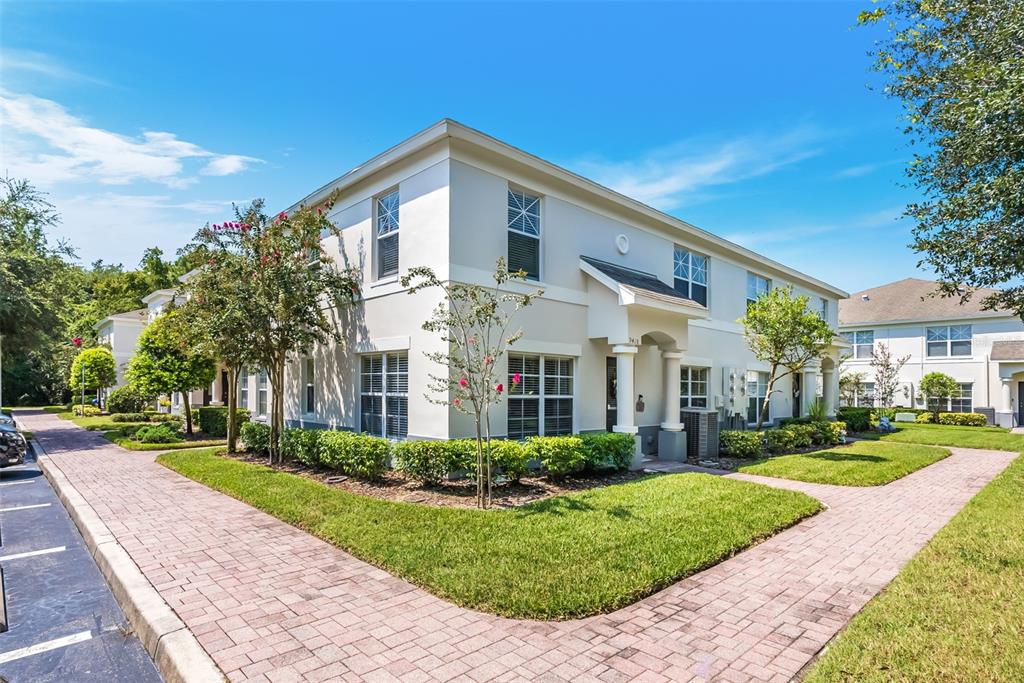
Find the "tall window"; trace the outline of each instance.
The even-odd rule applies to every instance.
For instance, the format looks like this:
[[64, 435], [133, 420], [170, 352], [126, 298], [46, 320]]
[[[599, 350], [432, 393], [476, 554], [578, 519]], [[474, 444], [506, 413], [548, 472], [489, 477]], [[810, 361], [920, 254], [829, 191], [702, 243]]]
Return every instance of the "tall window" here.
[[304, 412], [308, 414], [312, 414], [316, 412], [315, 395], [315, 368], [313, 358], [307, 357], [304, 361], [303, 371], [305, 392], [304, 393]]
[[747, 292], [746, 297], [748, 306], [756, 301], [761, 296], [767, 293], [771, 287], [771, 281], [768, 279], [748, 271], [747, 276]]
[[376, 199], [377, 277], [384, 277], [397, 274], [399, 266], [399, 210], [400, 198], [398, 189]]
[[249, 393], [248, 388], [249, 380], [249, 376], [247, 368], [242, 367], [239, 377], [239, 393], [240, 407], [244, 409], [249, 409]]
[[541, 226], [540, 209], [540, 198], [509, 189], [508, 194], [508, 266], [510, 271], [525, 270], [528, 279], [539, 280], [539, 261]]
[[824, 298], [820, 298], [820, 305], [819, 316], [823, 321], [828, 322], [829, 320], [829, 303], [828, 299]]
[[[573, 358], [543, 357], [535, 355], [509, 354], [508, 359], [508, 383], [509, 393], [507, 405], [508, 427], [508, 437], [517, 439], [538, 435], [560, 435], [571, 434], [573, 430]], [[519, 385], [513, 383], [513, 375], [520, 374]]]
[[[767, 387], [769, 378], [769, 374], [765, 372], [748, 371], [747, 376], [747, 395], [748, 399], [747, 422], [750, 424], [756, 424], [762, 413], [764, 400], [767, 395]], [[765, 420], [769, 419], [769, 415], [765, 415]]]
[[853, 352], [852, 357], [860, 359], [868, 359], [872, 358], [874, 339], [873, 330], [862, 330], [864, 331], [849, 332], [843, 333], [843, 337], [853, 346]]
[[677, 247], [674, 250], [674, 289], [684, 296], [703, 305], [707, 306], [707, 257], [681, 248]]
[[361, 357], [361, 431], [374, 435], [397, 439], [404, 438], [408, 435], [408, 360], [407, 351], [378, 354], [366, 354]]
[[854, 405], [858, 407], [872, 407], [875, 403], [875, 382], [860, 382], [857, 387], [857, 391], [855, 398]]
[[682, 408], [693, 407], [703, 408], [708, 406], [708, 368], [688, 367], [682, 367], [680, 385], [680, 404]]
[[260, 416], [267, 416], [268, 396], [268, 375], [266, 369], [261, 369], [258, 374], [258, 403], [257, 414]]
[[953, 326], [931, 327], [926, 328], [926, 352], [929, 357], [967, 356], [972, 356], [972, 325], [954, 325]]
[[945, 398], [941, 398], [929, 397], [927, 403], [929, 408], [947, 412], [960, 412], [962, 413], [973, 412], [973, 383], [959, 383], [959, 391], [951, 397]]

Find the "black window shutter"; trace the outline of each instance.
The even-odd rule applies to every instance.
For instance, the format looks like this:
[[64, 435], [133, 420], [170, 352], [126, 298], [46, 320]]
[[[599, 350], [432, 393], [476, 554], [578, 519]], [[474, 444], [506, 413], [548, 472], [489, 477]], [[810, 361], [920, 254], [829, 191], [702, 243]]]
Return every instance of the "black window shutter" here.
[[393, 234], [378, 240], [378, 277], [384, 277], [398, 273], [399, 253], [399, 235], [397, 232]]
[[539, 280], [539, 240], [535, 238], [513, 231], [508, 231], [508, 265], [510, 273], [521, 270], [525, 271], [528, 279]]

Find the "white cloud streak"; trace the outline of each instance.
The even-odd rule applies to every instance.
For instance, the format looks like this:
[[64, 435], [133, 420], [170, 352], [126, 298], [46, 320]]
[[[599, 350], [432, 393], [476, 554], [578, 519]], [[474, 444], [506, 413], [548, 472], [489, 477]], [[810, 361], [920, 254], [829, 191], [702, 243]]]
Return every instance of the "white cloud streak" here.
[[904, 207], [891, 207], [885, 209], [869, 212], [854, 216], [846, 220], [835, 222], [824, 221], [820, 222], [806, 222], [770, 227], [759, 227], [757, 232], [747, 232], [725, 235], [726, 239], [751, 249], [770, 244], [778, 244], [804, 240], [809, 237], [848, 230], [852, 234], [861, 234], [875, 230], [896, 228]]

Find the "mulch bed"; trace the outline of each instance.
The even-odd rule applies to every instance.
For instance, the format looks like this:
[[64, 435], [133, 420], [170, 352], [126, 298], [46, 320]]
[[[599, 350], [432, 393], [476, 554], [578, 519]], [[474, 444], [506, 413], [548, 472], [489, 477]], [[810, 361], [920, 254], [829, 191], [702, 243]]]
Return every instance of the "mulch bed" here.
[[[386, 500], [424, 504], [436, 507], [476, 508], [476, 483], [464, 478], [434, 486], [425, 485], [398, 472], [389, 471], [377, 483], [340, 475], [336, 472], [313, 469], [297, 462], [272, 465], [275, 470], [310, 478], [331, 487], [357, 494]], [[648, 473], [627, 471], [591, 474], [555, 479], [539, 476], [525, 476], [517, 483], [495, 485], [492, 490], [492, 506], [498, 508], [516, 507], [559, 495], [628, 482], [653, 475]], [[220, 455], [245, 462], [267, 466], [267, 458], [246, 453], [230, 455], [225, 452]]]

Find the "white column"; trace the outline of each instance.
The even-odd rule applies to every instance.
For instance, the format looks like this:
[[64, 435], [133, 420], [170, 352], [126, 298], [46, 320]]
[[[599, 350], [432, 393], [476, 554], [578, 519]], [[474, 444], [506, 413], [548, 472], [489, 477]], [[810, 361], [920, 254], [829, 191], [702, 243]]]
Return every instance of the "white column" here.
[[1001, 381], [1001, 410], [1004, 412], [1012, 412], [1012, 407], [1011, 398], [1012, 394], [1011, 389], [1012, 380], [1004, 378]]
[[683, 426], [680, 422], [680, 388], [682, 351], [671, 350], [662, 352], [664, 367], [664, 393], [665, 399], [664, 420], [660, 425], [662, 429], [669, 431], [683, 431]]
[[616, 357], [616, 391], [617, 413], [616, 423], [613, 427], [614, 432], [635, 434], [639, 431], [635, 424], [634, 393], [634, 357], [638, 351], [638, 347], [633, 345], [614, 345], [611, 350]]
[[801, 406], [800, 415], [805, 416], [810, 413], [810, 409], [815, 397], [817, 369], [812, 370], [804, 370], [801, 381], [800, 394], [800, 404]]
[[835, 381], [835, 371], [831, 368], [822, 368], [823, 378], [823, 398], [826, 407], [827, 415], [831, 416], [835, 415], [838, 393], [838, 388]]

